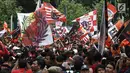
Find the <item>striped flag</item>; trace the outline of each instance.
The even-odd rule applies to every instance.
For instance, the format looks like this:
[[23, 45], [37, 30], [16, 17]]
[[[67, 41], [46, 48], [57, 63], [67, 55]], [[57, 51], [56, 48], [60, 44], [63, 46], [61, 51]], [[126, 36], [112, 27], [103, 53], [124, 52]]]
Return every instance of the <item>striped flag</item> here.
[[89, 39], [88, 33], [81, 25], [80, 28], [78, 30], [78, 34], [80, 37], [79, 36], [80, 40], [84, 41], [85, 44]]
[[108, 29], [108, 35], [110, 38], [111, 39], [115, 36], [123, 25], [123, 23], [120, 19], [115, 25]]
[[121, 41], [125, 39], [129, 40], [130, 38], [129, 36], [130, 34], [129, 35], [130, 29], [130, 20], [127, 20], [123, 25], [122, 27], [119, 31], [115, 37], [119, 38], [120, 40]]
[[112, 19], [116, 13], [117, 11], [115, 6], [107, 2], [107, 7], [108, 17], [108, 21]]
[[110, 46], [111, 44], [116, 43], [117, 37], [118, 39], [117, 35], [122, 27], [123, 26], [123, 22], [120, 20], [119, 20], [114, 24], [116, 25], [114, 25], [108, 29], [108, 37], [105, 43], [107, 45], [105, 46]]
[[46, 14], [46, 20], [48, 24], [52, 24], [52, 23], [56, 22], [56, 20], [62, 21], [65, 22], [66, 20], [66, 16], [59, 11], [50, 4], [51, 3], [44, 2], [42, 7], [40, 8], [43, 10], [45, 10]]
[[92, 32], [97, 31], [97, 10], [96, 10], [89, 12], [89, 13], [77, 18], [71, 22], [77, 22], [75, 21], [79, 22], [80, 26], [81, 24], [87, 32]]

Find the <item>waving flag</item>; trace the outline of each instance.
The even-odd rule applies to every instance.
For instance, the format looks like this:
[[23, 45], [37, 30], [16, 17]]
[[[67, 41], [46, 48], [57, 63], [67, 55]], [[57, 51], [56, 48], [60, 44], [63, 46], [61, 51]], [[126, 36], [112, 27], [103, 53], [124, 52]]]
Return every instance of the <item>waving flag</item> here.
[[56, 21], [55, 24], [56, 28], [58, 28], [62, 26], [63, 22], [59, 21]]
[[43, 46], [52, 44], [53, 42], [52, 34], [50, 26], [48, 25], [46, 19], [45, 21], [46, 16], [45, 18], [46, 14], [47, 13], [43, 10], [37, 9], [39, 10], [37, 10], [31, 15], [35, 18], [30, 18], [30, 16], [26, 19], [30, 21], [27, 22], [26, 20], [25, 23], [26, 24], [30, 26], [26, 27], [25, 33], [24, 33], [23, 37], [23, 41], [24, 45], [30, 45]]
[[0, 37], [1, 37], [7, 32], [4, 28], [4, 30], [0, 31]]
[[79, 39], [83, 41], [84, 41], [85, 44], [89, 39], [88, 32], [82, 27], [84, 26], [80, 26], [80, 28], [78, 30]]
[[108, 34], [111, 39], [115, 36], [120, 29], [122, 27], [123, 23], [120, 19], [114, 26], [108, 29]]
[[42, 7], [40, 8], [46, 11], [46, 20], [48, 24], [49, 24], [53, 23], [57, 20], [65, 22], [66, 20], [66, 16], [59, 11], [55, 8], [49, 3], [44, 2]]
[[121, 28], [122, 28], [123, 24], [124, 23], [120, 20], [118, 20], [115, 25], [108, 29], [108, 37], [106, 41], [106, 46], [110, 46], [112, 43], [116, 43], [118, 37], [116, 36]]
[[30, 21], [26, 19], [30, 16], [31, 13], [17, 13], [19, 23], [20, 27], [22, 33], [24, 33], [26, 28], [31, 24], [28, 23], [27, 25], [26, 21]]
[[77, 18], [71, 22], [77, 22], [75, 21], [80, 22], [78, 23], [84, 27], [84, 30], [85, 28], [87, 32], [92, 32], [97, 31], [97, 11], [96, 10], [89, 12], [89, 13], [82, 16], [78, 18]]
[[107, 10], [108, 14], [108, 21], [112, 19], [117, 11], [115, 6], [109, 3], [107, 3], [107, 8], [108, 12]]

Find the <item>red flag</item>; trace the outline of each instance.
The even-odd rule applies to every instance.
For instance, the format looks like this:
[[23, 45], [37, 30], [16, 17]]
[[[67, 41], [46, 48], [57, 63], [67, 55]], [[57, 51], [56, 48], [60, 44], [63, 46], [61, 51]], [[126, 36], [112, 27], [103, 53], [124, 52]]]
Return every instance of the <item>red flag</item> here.
[[115, 6], [109, 3], [107, 3], [108, 16], [108, 21], [113, 18], [115, 14], [117, 11]]
[[49, 3], [44, 2], [42, 7], [41, 8], [41, 9], [46, 11], [46, 20], [48, 24], [54, 23], [55, 21], [56, 20], [57, 20], [65, 22], [66, 20], [66, 16], [59, 11], [55, 8]]
[[89, 37], [87, 32], [81, 25], [80, 28], [78, 30], [78, 34], [80, 37], [79, 36], [80, 40], [84, 41], [85, 44], [89, 39]]
[[97, 31], [97, 10], [96, 10], [89, 12], [89, 13], [77, 18], [71, 22], [75, 22], [75, 21], [79, 22], [80, 26], [81, 24], [87, 32], [92, 32]]

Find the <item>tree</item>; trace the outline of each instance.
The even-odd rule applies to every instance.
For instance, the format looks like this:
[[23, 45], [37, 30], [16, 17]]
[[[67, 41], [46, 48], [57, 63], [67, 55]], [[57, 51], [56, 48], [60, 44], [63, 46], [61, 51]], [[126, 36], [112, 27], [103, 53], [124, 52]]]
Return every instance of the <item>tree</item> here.
[[61, 0], [60, 4], [58, 6], [58, 10], [65, 14], [66, 14], [67, 20], [67, 24], [70, 24], [68, 25], [72, 24], [72, 20], [74, 20], [74, 19], [83, 15], [86, 13], [87, 13], [92, 10], [88, 7], [87, 9], [87, 7], [85, 8], [82, 4], [78, 3], [77, 3], [73, 0]]
[[95, 9], [97, 10], [97, 14], [98, 24], [99, 26], [101, 22], [102, 14], [103, 4], [104, 0], [100, 0], [100, 2], [95, 5]]
[[0, 22], [3, 23], [4, 21], [9, 22], [11, 14], [12, 15], [16, 15], [16, 13], [21, 11], [22, 8], [17, 6], [16, 4], [16, 0], [0, 0]]

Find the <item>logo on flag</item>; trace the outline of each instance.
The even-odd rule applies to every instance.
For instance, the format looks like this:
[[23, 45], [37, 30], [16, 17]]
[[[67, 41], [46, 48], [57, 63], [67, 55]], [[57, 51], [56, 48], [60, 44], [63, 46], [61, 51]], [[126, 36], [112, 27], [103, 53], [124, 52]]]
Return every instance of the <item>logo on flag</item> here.
[[96, 10], [89, 12], [89, 13], [82, 16], [78, 18], [77, 18], [71, 22], [77, 22], [75, 21], [79, 22], [79, 24], [83, 26], [84, 29], [88, 32], [92, 32], [97, 31], [97, 11]]

